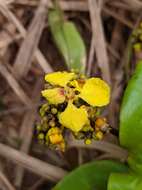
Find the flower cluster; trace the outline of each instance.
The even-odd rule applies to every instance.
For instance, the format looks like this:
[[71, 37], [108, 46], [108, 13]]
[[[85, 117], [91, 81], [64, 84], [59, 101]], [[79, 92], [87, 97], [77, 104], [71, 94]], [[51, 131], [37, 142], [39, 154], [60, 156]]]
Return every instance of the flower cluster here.
[[47, 100], [41, 107], [39, 111], [40, 113], [41, 119], [40, 123], [36, 125], [36, 133], [38, 141], [41, 143], [47, 144], [48, 146], [57, 148], [63, 151], [65, 150], [65, 134], [68, 130], [73, 134], [76, 139], [84, 139], [85, 144], [91, 144], [92, 139], [99, 140], [103, 138], [104, 134], [109, 131], [109, 126], [107, 123], [106, 118], [100, 116], [100, 109], [109, 103], [110, 95], [110, 89], [107, 83], [99, 78], [87, 78], [83, 75], [72, 72], [56, 72], [45, 75], [45, 89], [41, 92], [42, 96]]

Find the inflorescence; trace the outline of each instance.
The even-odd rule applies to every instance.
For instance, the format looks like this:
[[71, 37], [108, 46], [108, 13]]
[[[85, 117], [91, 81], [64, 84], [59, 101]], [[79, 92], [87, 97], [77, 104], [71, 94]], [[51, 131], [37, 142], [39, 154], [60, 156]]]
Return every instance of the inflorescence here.
[[110, 97], [110, 88], [106, 82], [99, 78], [88, 78], [83, 75], [72, 72], [53, 72], [55, 73], [45, 74], [45, 81], [46, 81], [44, 90], [41, 93], [44, 98], [45, 98], [46, 102], [41, 106], [39, 111], [40, 115], [40, 122], [36, 126], [36, 135], [38, 140], [41, 144], [45, 144], [49, 146], [60, 150], [65, 152], [66, 144], [66, 133], [71, 132], [76, 139], [84, 139], [85, 144], [90, 144], [94, 138], [94, 140], [101, 140], [104, 136], [105, 133], [108, 133], [110, 128], [105, 117], [102, 117], [100, 114], [101, 108], [105, 106], [109, 103]]

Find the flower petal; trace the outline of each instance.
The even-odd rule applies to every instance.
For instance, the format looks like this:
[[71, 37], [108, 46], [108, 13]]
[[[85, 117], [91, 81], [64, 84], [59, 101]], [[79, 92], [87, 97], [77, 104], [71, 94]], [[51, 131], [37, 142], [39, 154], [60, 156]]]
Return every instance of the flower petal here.
[[97, 106], [99, 107], [104, 106], [108, 104], [110, 99], [110, 88], [107, 83], [99, 78], [91, 78], [89, 79], [88, 79], [83, 87], [83, 88], [80, 95], [78, 96], [81, 98], [89, 104], [93, 106]]
[[75, 132], [76, 132], [80, 131], [83, 127], [88, 121], [88, 115], [85, 109], [81, 108], [78, 108], [74, 106], [71, 102], [69, 102], [67, 107], [64, 112], [62, 112], [59, 116], [59, 122], [65, 127], [70, 129]]
[[53, 89], [48, 89], [44, 90], [41, 92], [43, 97], [44, 97], [48, 100], [50, 104], [59, 104], [64, 102], [65, 101], [64, 90], [61, 88], [55, 88]]
[[45, 76], [45, 80], [51, 84], [54, 85], [58, 85], [64, 87], [65, 87], [67, 83], [71, 80], [75, 78], [76, 74], [72, 72], [68, 73], [70, 72], [53, 72], [55, 73], [46, 74]]
[[62, 134], [60, 129], [56, 127], [54, 127], [50, 129], [49, 130], [47, 134], [47, 136], [52, 144], [59, 144], [64, 141]]
[[69, 83], [69, 84], [75, 88], [75, 90], [79, 91], [80, 92], [82, 90], [83, 86], [85, 83], [85, 79], [80, 80], [82, 79], [78, 80], [74, 80]]

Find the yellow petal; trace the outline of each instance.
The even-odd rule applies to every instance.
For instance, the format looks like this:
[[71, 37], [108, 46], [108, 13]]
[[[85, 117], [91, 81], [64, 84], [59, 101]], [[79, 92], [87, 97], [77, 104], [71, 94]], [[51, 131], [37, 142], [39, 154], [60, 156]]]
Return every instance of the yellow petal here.
[[64, 87], [65, 87], [67, 83], [71, 80], [75, 78], [76, 74], [72, 72], [68, 73], [70, 72], [53, 72], [55, 73], [46, 74], [45, 76], [45, 80], [51, 84], [54, 85], [58, 85]]
[[65, 127], [70, 129], [75, 132], [76, 132], [80, 131], [83, 127], [88, 121], [88, 116], [86, 110], [82, 108], [78, 108], [74, 106], [71, 102], [69, 102], [67, 107], [64, 112], [62, 112], [59, 116], [59, 122]]
[[53, 89], [48, 89], [44, 90], [41, 92], [43, 97], [44, 97], [48, 100], [50, 104], [56, 104], [63, 103], [65, 101], [64, 90], [61, 88], [55, 88]]
[[78, 96], [81, 98], [89, 104], [93, 106], [97, 106], [99, 107], [104, 106], [108, 104], [110, 100], [110, 88], [107, 83], [99, 78], [91, 78], [89, 79], [88, 79], [83, 87], [83, 88], [80, 95]]
[[82, 90], [83, 86], [85, 83], [85, 79], [81, 79], [83, 80], [74, 80], [69, 83], [69, 84], [75, 88], [75, 90], [79, 91], [80, 92]]
[[54, 144], [61, 144], [59, 143], [63, 142], [64, 138], [63, 140], [63, 137], [61, 133], [61, 130], [59, 128], [55, 127], [52, 128], [48, 130], [50, 131], [48, 131], [47, 136], [48, 136], [51, 143]]

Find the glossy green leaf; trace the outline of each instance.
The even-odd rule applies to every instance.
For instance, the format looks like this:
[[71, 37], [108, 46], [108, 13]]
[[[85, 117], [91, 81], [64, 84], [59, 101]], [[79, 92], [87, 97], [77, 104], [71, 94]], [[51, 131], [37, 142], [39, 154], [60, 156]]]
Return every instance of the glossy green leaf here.
[[67, 21], [64, 20], [60, 11], [58, 10], [51, 10], [48, 15], [48, 19], [52, 35], [57, 46], [64, 58], [67, 65], [69, 69], [74, 69], [75, 71], [84, 72], [86, 59], [86, 49], [83, 41], [74, 23]]
[[120, 120], [120, 134], [119, 132], [120, 143], [121, 145], [126, 147], [127, 148], [131, 151], [138, 149], [142, 149], [142, 61], [141, 61], [137, 64], [135, 72], [129, 82], [125, 92], [121, 109]]
[[68, 175], [61, 181], [57, 184], [53, 190], [106, 190], [107, 188], [107, 183], [110, 173], [115, 172], [127, 172], [128, 170], [126, 166], [120, 163], [112, 161], [95, 161], [81, 166], [73, 171]]
[[142, 177], [142, 150], [137, 149], [132, 151], [131, 151], [128, 158], [128, 163], [130, 167], [132, 170], [133, 171], [139, 175], [141, 175]]
[[111, 174], [109, 178], [108, 186], [108, 190], [142, 190], [142, 177], [136, 175], [131, 173], [127, 174], [123, 174], [115, 173], [113, 174]]
[[125, 92], [121, 109], [120, 122], [120, 131], [119, 135], [120, 139], [120, 143], [121, 145], [126, 147], [129, 151], [128, 163], [131, 169], [136, 173], [141, 175], [142, 173], [142, 123], [142, 61], [138, 61], [135, 72], [129, 82]]

